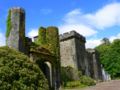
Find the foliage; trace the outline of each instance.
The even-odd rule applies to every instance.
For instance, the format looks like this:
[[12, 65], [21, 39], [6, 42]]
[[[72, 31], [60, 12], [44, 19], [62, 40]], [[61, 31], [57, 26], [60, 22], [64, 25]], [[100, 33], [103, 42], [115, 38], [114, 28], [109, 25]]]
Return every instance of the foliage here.
[[84, 85], [80, 82], [80, 77], [82, 77], [82, 75], [81, 71], [79, 71], [75, 69], [70, 66], [66, 66], [68, 67], [62, 67], [61, 70], [61, 75], [62, 85], [65, 87], [70, 87], [71, 86], [72, 87]]
[[40, 27], [39, 30], [38, 34], [38, 38], [36, 42], [38, 45], [42, 45], [46, 44], [46, 28], [42, 27]]
[[110, 47], [111, 46], [107, 44], [106, 46], [106, 44], [102, 44], [102, 45], [96, 47], [96, 50], [99, 52], [100, 56], [100, 61], [104, 66], [104, 61], [106, 60], [104, 60], [106, 56], [107, 57]]
[[35, 42], [37, 45], [40, 45], [45, 48], [49, 50], [54, 56], [59, 57], [59, 39], [58, 28], [54, 27], [52, 27], [52, 26], [47, 28], [41, 27], [40, 26], [38, 38]]
[[78, 75], [79, 73], [79, 72], [73, 68], [69, 66], [65, 67], [62, 67], [61, 70], [61, 77], [63, 84], [64, 84], [69, 81], [74, 81], [79, 79]]
[[97, 84], [96, 83], [92, 78], [85, 76], [82, 75], [81, 71], [79, 71], [69, 66], [65, 67], [62, 67], [61, 70], [61, 75], [62, 85], [65, 87], [70, 87], [68, 88], [76, 87], [89, 86]]
[[46, 39], [48, 48], [51, 52], [52, 53], [55, 55], [59, 56], [59, 41], [58, 28], [54, 27], [48, 27], [46, 31]]
[[65, 87], [68, 88], [81, 87], [81, 88], [87, 86], [83, 84], [78, 80], [79, 81], [69, 81], [67, 82]]
[[96, 84], [95, 80], [94, 80], [91, 78], [87, 76], [81, 76], [80, 78], [80, 82], [85, 85], [90, 86], [95, 85]]
[[120, 77], [120, 39], [118, 39], [114, 40], [110, 45], [103, 44], [95, 48], [97, 49], [97, 50], [100, 54], [100, 58], [101, 62], [103, 65], [103, 66], [108, 73], [110, 74], [113, 79], [116, 78]]
[[11, 10], [9, 10], [9, 13], [7, 19], [7, 29], [6, 34], [6, 38], [10, 36], [9, 35], [11, 30], [12, 25], [11, 24]]
[[48, 90], [48, 83], [40, 69], [37, 65], [31, 62], [27, 56], [19, 52], [14, 50], [7, 47], [0, 47], [0, 90]]
[[59, 69], [60, 65], [60, 59], [59, 61], [60, 57], [60, 53], [59, 38], [58, 29], [59, 28], [55, 27], [52, 26], [47, 28], [41, 27], [40, 26], [38, 38], [35, 42], [36, 45], [39, 45], [44, 48], [48, 50], [51, 54], [51, 55], [55, 57], [56, 61], [55, 60], [55, 65], [58, 67], [55, 67]]

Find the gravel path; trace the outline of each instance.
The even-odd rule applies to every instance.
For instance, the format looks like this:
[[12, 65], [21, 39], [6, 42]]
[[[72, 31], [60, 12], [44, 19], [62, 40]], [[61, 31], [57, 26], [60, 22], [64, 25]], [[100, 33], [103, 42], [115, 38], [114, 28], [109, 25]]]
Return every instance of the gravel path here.
[[83, 89], [64, 89], [67, 90], [120, 90], [120, 80], [113, 80], [111, 81], [100, 83], [95, 86], [90, 87]]

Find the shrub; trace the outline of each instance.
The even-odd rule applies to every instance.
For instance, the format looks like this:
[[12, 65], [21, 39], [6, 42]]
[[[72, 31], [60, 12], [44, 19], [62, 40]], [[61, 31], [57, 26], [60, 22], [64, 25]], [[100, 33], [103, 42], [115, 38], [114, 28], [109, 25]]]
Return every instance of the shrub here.
[[80, 81], [70, 81], [68, 82], [67, 82], [65, 87], [69, 88], [80, 87], [85, 87], [85, 85], [81, 84]]
[[0, 47], [0, 90], [48, 90], [48, 83], [45, 77], [38, 66], [30, 61], [30, 59], [25, 55], [19, 52], [14, 50], [7, 47]]
[[67, 82], [79, 80], [79, 75], [80, 73], [75, 69], [69, 66], [65, 67], [62, 67], [61, 70], [61, 74], [62, 84], [65, 88], [67, 83]]
[[91, 78], [87, 76], [81, 76], [80, 78], [80, 82], [85, 85], [90, 86], [97, 84], [94, 82], [96, 81]]

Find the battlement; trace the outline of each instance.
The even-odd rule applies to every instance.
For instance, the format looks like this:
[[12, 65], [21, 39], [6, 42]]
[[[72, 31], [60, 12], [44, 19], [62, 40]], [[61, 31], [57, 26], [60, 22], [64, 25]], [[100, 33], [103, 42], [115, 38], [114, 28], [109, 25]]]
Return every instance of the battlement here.
[[82, 40], [80, 41], [86, 42], [86, 41], [85, 37], [81, 35], [75, 31], [71, 31], [60, 35], [60, 41], [64, 41], [72, 38], [76, 38]]
[[15, 8], [11, 8], [10, 11], [15, 12], [25, 13], [24, 9], [20, 7], [13, 7]]

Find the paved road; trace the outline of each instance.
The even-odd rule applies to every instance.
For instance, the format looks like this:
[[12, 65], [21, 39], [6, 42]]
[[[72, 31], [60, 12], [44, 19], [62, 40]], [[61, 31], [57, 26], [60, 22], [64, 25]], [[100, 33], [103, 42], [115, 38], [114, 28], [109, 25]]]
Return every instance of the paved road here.
[[95, 87], [91, 87], [87, 89], [83, 89], [86, 90], [120, 90], [120, 80], [112, 80], [114, 81], [105, 82], [97, 84]]
[[[69, 90], [120, 90], [120, 80], [113, 80], [111, 81], [100, 83], [95, 86], [84, 89], [68, 89]], [[66, 90], [67, 90], [67, 89], [66, 89]]]

